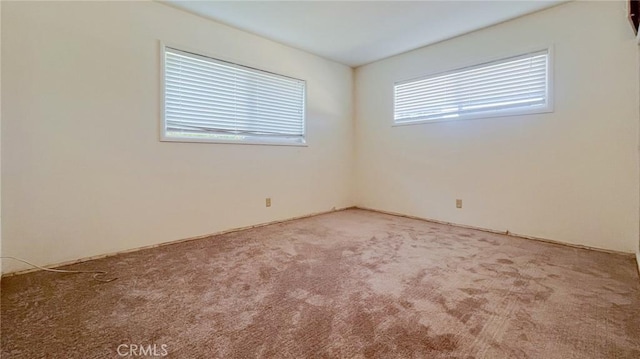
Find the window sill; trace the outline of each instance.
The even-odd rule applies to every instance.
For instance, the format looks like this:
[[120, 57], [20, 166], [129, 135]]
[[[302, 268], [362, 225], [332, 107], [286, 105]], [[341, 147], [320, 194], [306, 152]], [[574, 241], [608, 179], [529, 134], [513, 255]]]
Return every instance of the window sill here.
[[423, 124], [446, 122], [450, 122], [479, 119], [485, 119], [507, 117], [515, 117], [540, 114], [551, 113], [555, 111], [552, 105], [548, 105], [534, 110], [529, 109], [523, 110], [497, 111], [490, 113], [482, 113], [459, 116], [460, 117], [430, 119], [420, 119], [413, 121], [401, 123], [397, 123], [394, 121], [392, 126], [395, 127]]
[[258, 139], [240, 140], [229, 140], [217, 139], [197, 138], [174, 137], [163, 137], [159, 140], [162, 142], [196, 143], [225, 144], [248, 145], [284, 146], [309, 147], [305, 140], [301, 142], [297, 140], [262, 140]]

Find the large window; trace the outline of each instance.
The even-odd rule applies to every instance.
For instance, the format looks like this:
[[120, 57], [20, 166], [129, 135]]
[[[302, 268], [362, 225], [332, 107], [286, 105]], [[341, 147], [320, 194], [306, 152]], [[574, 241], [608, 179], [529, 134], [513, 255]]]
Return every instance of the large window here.
[[551, 111], [550, 80], [550, 59], [549, 50], [545, 50], [464, 68], [448, 72], [395, 83], [394, 120], [397, 125], [418, 123], [442, 120], [502, 116], [547, 112]]
[[164, 62], [164, 103], [161, 139], [168, 141], [242, 143], [258, 144], [301, 145], [305, 144], [305, 81], [268, 72], [172, 48], [163, 45]]

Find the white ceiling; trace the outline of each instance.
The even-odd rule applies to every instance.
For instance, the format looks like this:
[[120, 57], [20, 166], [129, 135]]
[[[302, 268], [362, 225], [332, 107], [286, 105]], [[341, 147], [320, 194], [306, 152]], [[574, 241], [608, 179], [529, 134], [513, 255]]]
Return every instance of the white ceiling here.
[[171, 5], [303, 50], [354, 67], [434, 43], [562, 3], [567, 0], [473, 1], [420, 1], [412, 2], [390, 1], [301, 1], [295, 2], [275, 1], [193, 1], [165, 0]]

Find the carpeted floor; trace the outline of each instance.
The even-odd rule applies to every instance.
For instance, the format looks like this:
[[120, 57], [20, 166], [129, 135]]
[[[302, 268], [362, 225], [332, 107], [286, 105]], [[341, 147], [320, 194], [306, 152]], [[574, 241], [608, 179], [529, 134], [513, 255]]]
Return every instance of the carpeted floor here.
[[120, 278], [108, 284], [91, 281], [91, 276], [39, 272], [2, 279], [1, 301], [1, 358], [117, 358], [121, 354], [131, 354], [131, 343], [147, 350], [155, 344], [157, 358], [166, 352], [170, 358], [603, 358], [640, 358], [640, 283], [633, 258], [458, 228], [361, 210], [348, 210], [224, 235], [120, 255], [66, 267], [76, 269], [103, 268]]

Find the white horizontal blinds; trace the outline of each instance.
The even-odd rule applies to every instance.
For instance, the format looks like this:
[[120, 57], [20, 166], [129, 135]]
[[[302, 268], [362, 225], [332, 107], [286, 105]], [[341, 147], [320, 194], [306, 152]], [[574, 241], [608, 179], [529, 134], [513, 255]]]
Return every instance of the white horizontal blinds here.
[[303, 141], [304, 135], [304, 117], [305, 85], [304, 81], [197, 55], [166, 47], [165, 54], [165, 134], [170, 137], [217, 138], [221, 139], [266, 138], [284, 138]]
[[464, 117], [465, 115], [488, 114], [545, 107], [548, 105], [548, 50], [542, 51], [458, 70], [434, 76], [396, 83], [395, 87], [394, 120], [399, 124], [420, 121]]

